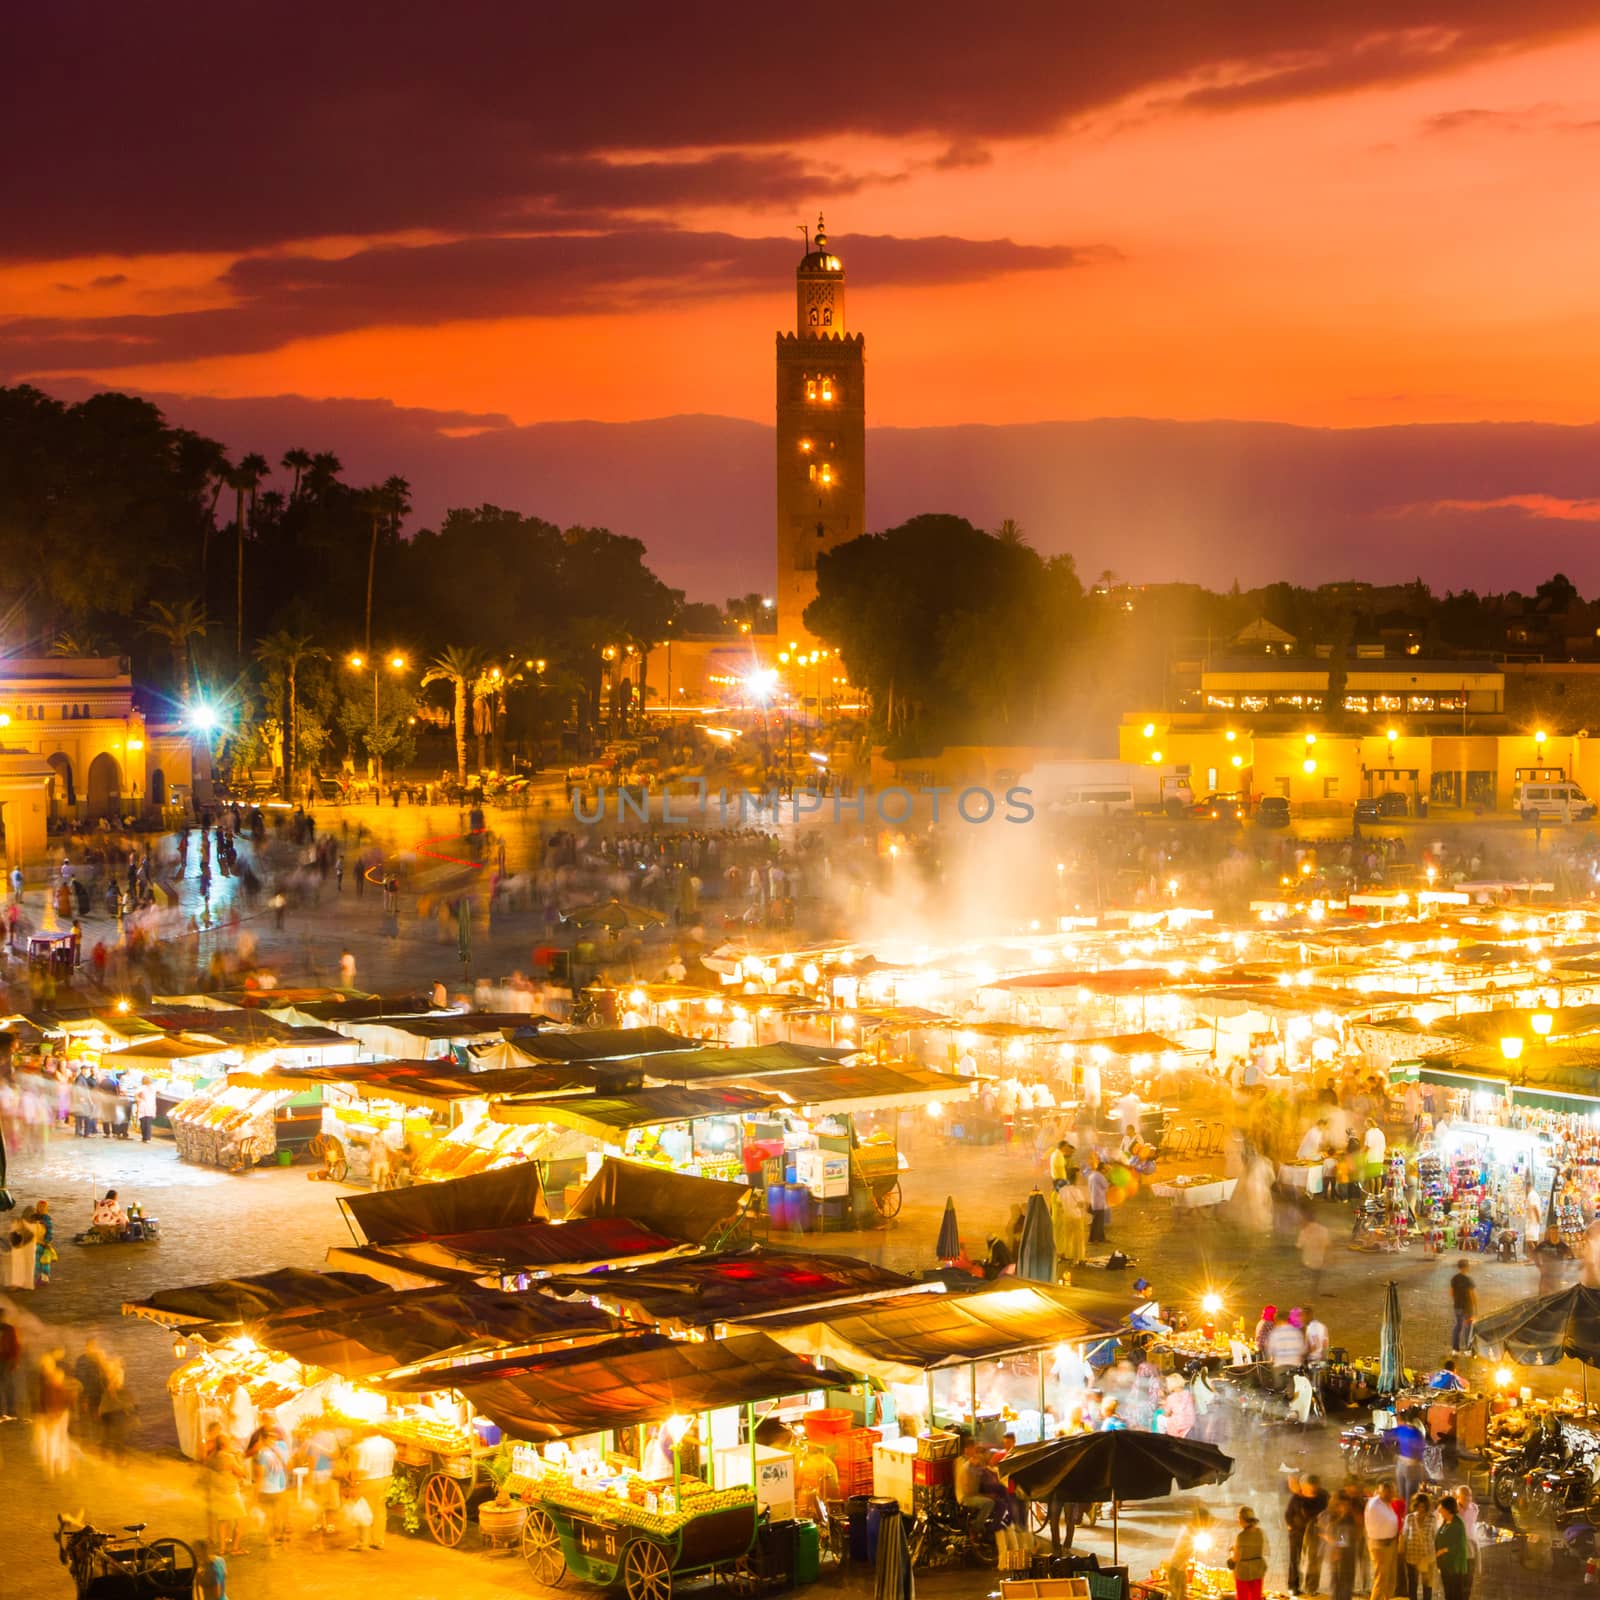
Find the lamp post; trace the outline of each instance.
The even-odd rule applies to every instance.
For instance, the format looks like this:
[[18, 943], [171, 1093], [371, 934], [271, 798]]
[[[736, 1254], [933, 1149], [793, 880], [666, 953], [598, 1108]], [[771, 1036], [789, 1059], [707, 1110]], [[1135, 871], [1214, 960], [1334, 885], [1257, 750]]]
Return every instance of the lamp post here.
[[[1523, 1057], [1525, 1042], [1519, 1035], [1503, 1036], [1498, 1043], [1503, 1058], [1509, 1067]], [[1508, 1078], [1507, 1099], [1510, 1100], [1510, 1084]], [[1525, 1070], [1519, 1082], [1525, 1082]]]
[[[374, 657], [370, 662], [372, 673], [372, 738], [377, 737], [380, 715], [379, 687], [380, 663]], [[375, 788], [381, 793], [381, 758], [373, 752], [369, 744], [369, 762], [374, 779]], [[391, 671], [400, 672], [408, 665], [407, 659], [402, 653], [392, 652], [384, 663]], [[352, 653], [348, 658], [348, 663], [352, 670], [364, 670], [369, 664], [368, 658], [360, 653]]]

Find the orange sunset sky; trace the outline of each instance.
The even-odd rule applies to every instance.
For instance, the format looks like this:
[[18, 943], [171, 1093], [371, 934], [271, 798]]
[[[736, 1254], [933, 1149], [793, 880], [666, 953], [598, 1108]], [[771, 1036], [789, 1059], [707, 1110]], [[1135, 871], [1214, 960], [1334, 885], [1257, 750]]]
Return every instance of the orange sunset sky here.
[[[1600, 144], [1600, 13], [1568, 6], [1331, 6], [1296, 27], [1257, 27], [1248, 7], [1147, 7], [1145, 25], [1083, 41], [1106, 22], [1055, 7], [1000, 12], [973, 62], [958, 39], [897, 50], [888, 20], [840, 75], [822, 57], [796, 59], [787, 115], [767, 104], [776, 74], [744, 70], [783, 30], [726, 40], [726, 71], [653, 71], [647, 45], [566, 36], [585, 98], [651, 96], [655, 106], [556, 130], [516, 102], [549, 73], [528, 8], [488, 8], [505, 48], [531, 75], [506, 70], [443, 147], [429, 133], [429, 107], [455, 122], [472, 90], [473, 53], [438, 44], [483, 8], [443, 10], [406, 36], [416, 47], [394, 96], [416, 99], [415, 124], [390, 147], [381, 54], [354, 85], [292, 71], [293, 54], [253, 38], [239, 107], [229, 71], [203, 66], [209, 30], [157, 32], [108, 11], [102, 47], [77, 85], [97, 137], [36, 145], [38, 169], [7, 176], [0, 303], [8, 375], [78, 375], [161, 392], [371, 397], [532, 421], [577, 417], [627, 419], [690, 411], [768, 418], [771, 378], [751, 355], [784, 319], [795, 224], [823, 207], [853, 276], [850, 321], [870, 334], [873, 421], [908, 425], [1120, 415], [1269, 418], [1330, 425], [1483, 418], [1591, 420], [1600, 357], [1595, 190]], [[905, 29], [979, 26], [975, 10], [904, 7]], [[525, 262], [485, 263], [477, 245], [538, 244]], [[160, 103], [184, 66], [201, 78], [183, 108]], [[947, 93], [917, 80], [930, 62], [968, 81]], [[391, 168], [380, 204], [357, 192], [378, 164]], [[723, 252], [722, 237], [776, 243], [769, 254]], [[114, 35], [152, 65], [145, 91]], [[349, 7], [332, 31], [353, 49], [359, 34]], [[1148, 35], [1170, 25], [1185, 37], [1157, 50]], [[219, 9], [244, 36], [249, 6]], [[1115, 73], [1090, 70], [1103, 53], [1122, 57]], [[404, 163], [424, 164], [408, 199]]]
[[[1596, 179], [1600, 159], [1600, 10], [1568, 0], [1332, 0], [1313, 6], [1190, 0], [1117, 6], [868, 3], [855, 8], [733, 5], [562, 7], [482, 0], [453, 5], [173, 4], [141, 9], [88, 0], [80, 7], [33, 7], [15, 19], [16, 91], [0, 109], [11, 154], [0, 173], [0, 377], [74, 394], [104, 384], [151, 393], [186, 421], [185, 406], [276, 396], [414, 407], [439, 439], [570, 418], [617, 422], [697, 412], [771, 422], [771, 333], [790, 321], [799, 225], [822, 211], [851, 276], [849, 322], [868, 335], [869, 421], [877, 428], [1110, 417], [1251, 419], [1345, 429], [1420, 422], [1592, 422], [1600, 354]], [[1565, 520], [1590, 518], [1587, 494], [1530, 471], [1466, 489], [1431, 483], [1429, 503], [1549, 505]]]

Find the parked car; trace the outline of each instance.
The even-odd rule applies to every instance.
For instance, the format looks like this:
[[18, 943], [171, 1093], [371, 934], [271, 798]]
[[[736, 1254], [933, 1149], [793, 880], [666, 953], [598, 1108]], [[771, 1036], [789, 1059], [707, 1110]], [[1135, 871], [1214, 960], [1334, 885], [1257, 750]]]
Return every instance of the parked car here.
[[1289, 800], [1283, 796], [1269, 795], [1261, 799], [1256, 809], [1255, 820], [1258, 826], [1273, 828], [1288, 827], [1290, 820]]
[[1242, 821], [1248, 813], [1248, 797], [1239, 792], [1213, 792], [1190, 808], [1190, 815], [1203, 819], [1227, 821]]
[[1410, 815], [1410, 805], [1406, 796], [1400, 791], [1387, 791], [1379, 795], [1363, 797], [1355, 803], [1355, 817], [1362, 821], [1377, 821], [1385, 818]]

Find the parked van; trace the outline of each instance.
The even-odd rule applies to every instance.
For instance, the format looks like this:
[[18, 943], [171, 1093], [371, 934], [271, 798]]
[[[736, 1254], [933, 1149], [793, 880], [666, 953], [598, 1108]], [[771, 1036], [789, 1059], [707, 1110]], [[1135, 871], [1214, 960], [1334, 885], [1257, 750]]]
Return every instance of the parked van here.
[[1514, 796], [1514, 805], [1524, 822], [1545, 821], [1586, 821], [1596, 816], [1596, 805], [1585, 794], [1579, 785], [1570, 781], [1530, 781], [1518, 784]]
[[1049, 808], [1054, 813], [1071, 816], [1109, 815], [1115, 813], [1132, 813], [1136, 810], [1133, 790], [1129, 785], [1103, 784], [1086, 784], [1080, 786], [1064, 788], [1052, 801]]

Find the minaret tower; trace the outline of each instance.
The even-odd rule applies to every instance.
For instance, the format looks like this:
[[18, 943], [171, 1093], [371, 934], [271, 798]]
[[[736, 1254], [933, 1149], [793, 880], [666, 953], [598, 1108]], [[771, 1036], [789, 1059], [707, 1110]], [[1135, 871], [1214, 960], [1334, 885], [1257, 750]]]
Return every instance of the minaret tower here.
[[863, 335], [846, 332], [844, 264], [832, 253], [821, 215], [796, 271], [796, 331], [777, 335], [776, 467], [777, 613], [778, 649], [814, 644], [801, 622], [804, 609], [816, 595], [816, 561], [822, 553], [865, 533], [865, 420]]

